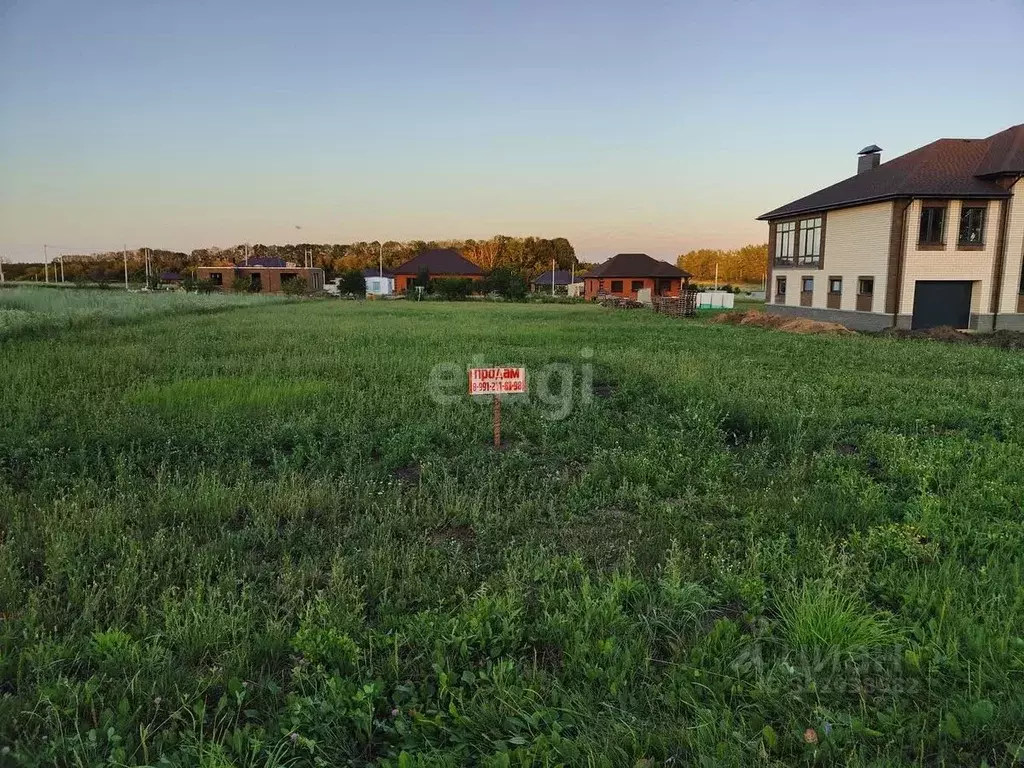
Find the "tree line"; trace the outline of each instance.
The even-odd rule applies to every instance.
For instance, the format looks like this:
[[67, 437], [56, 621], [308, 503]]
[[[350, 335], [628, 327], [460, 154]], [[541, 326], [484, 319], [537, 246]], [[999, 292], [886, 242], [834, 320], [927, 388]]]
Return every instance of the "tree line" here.
[[[592, 266], [577, 260], [574, 248], [566, 238], [515, 237], [500, 235], [485, 240], [395, 241], [336, 244], [301, 243], [284, 245], [242, 244], [225, 248], [199, 248], [187, 253], [156, 248], [139, 248], [126, 251], [129, 282], [144, 282], [147, 251], [154, 274], [172, 272], [186, 278], [197, 266], [240, 265], [247, 259], [275, 257], [303, 266], [311, 256], [314, 266], [324, 269], [328, 280], [347, 271], [377, 267], [382, 258], [385, 270], [393, 269], [427, 248], [453, 248], [486, 272], [502, 269], [510, 270], [528, 279], [550, 269], [553, 259], [557, 269], [575, 268], [578, 274]], [[62, 255], [65, 280], [79, 282], [124, 282], [125, 251], [112, 251], [103, 253]], [[46, 269], [42, 263], [4, 264], [6, 278], [12, 280], [45, 280]], [[59, 279], [59, 263], [55, 258], [49, 269], [50, 280]]]
[[717, 266], [719, 283], [736, 283], [761, 284], [764, 279], [767, 264], [768, 244], [749, 244], [736, 250], [703, 249], [693, 250], [679, 256], [676, 263], [678, 267], [691, 273], [697, 280], [710, 281], [715, 279]]

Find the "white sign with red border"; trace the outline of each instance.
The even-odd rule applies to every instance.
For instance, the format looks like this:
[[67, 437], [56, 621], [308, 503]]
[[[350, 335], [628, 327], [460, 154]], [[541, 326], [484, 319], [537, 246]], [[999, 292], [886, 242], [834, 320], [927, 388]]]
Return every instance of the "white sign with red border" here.
[[526, 392], [526, 369], [521, 367], [499, 367], [495, 368], [469, 368], [469, 392], [470, 396], [483, 395], [521, 394]]

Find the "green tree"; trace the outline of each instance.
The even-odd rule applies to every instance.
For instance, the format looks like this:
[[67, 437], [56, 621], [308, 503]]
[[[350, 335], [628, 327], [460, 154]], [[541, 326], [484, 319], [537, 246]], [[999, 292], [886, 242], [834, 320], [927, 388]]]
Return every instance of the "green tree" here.
[[522, 299], [526, 295], [528, 287], [527, 280], [519, 273], [508, 268], [499, 268], [492, 271], [485, 279], [481, 287], [482, 292], [487, 293], [495, 292], [507, 298], [517, 300]]
[[361, 271], [356, 269], [350, 269], [342, 272], [338, 279], [338, 285], [339, 293], [343, 295], [349, 295], [364, 296], [366, 292], [366, 288], [365, 279]]

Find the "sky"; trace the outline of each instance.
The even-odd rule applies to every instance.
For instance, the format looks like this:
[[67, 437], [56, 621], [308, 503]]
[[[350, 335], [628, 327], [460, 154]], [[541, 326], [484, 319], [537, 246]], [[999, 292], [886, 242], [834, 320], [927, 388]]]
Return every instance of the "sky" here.
[[600, 261], [620, 251], [641, 251], [667, 260], [696, 247], [728, 248], [766, 240], [767, 228], [755, 216], [855, 173], [857, 150], [876, 142], [886, 160], [940, 137], [983, 137], [1024, 121], [1023, 0], [708, 1], [498, 0], [212, 0], [0, 0], [0, 256], [9, 261], [41, 259], [43, 243], [71, 252], [146, 246], [182, 250], [231, 244], [473, 238], [503, 234], [569, 238], [582, 260]]

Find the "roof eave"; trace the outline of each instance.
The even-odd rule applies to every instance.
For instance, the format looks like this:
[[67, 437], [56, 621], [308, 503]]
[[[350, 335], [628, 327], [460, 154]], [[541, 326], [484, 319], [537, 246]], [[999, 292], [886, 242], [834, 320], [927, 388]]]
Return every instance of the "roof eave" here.
[[1007, 190], [997, 191], [969, 193], [933, 193], [923, 192], [910, 194], [906, 193], [893, 193], [827, 205], [812, 206], [790, 210], [775, 209], [758, 217], [754, 220], [767, 221], [789, 218], [811, 213], [842, 209], [899, 199], [986, 199], [1010, 197], [1011, 193]]

